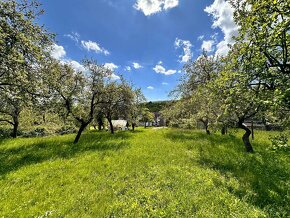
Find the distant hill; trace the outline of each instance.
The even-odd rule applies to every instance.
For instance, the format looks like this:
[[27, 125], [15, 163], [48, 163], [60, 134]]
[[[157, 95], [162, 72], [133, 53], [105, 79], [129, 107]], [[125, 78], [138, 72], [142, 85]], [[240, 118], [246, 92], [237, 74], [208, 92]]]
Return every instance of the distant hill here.
[[169, 104], [173, 102], [169, 100], [167, 101], [150, 101], [146, 103], [144, 103], [144, 106], [148, 108], [150, 111], [151, 112], [159, 112], [163, 110], [165, 106], [166, 107]]

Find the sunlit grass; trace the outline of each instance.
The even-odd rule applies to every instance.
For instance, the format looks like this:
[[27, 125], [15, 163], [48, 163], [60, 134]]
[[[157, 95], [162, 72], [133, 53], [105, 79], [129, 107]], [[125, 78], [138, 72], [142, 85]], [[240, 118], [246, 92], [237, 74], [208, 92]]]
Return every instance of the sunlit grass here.
[[267, 149], [270, 144], [268, 132], [257, 132], [253, 145], [256, 151], [253, 155], [245, 153], [239, 134], [223, 136], [216, 134], [209, 136], [199, 131], [191, 131], [168, 129], [151, 129], [145, 130], [141, 128], [135, 132], [118, 132], [113, 136], [106, 132], [92, 132], [84, 134], [77, 145], [73, 144], [74, 135], [41, 138], [8, 140], [0, 141], [0, 217], [35, 217], [42, 216], [61, 217], [65, 216], [70, 217], [140, 217], [144, 216], [171, 217], [290, 217], [290, 154], [285, 152], [274, 152]]

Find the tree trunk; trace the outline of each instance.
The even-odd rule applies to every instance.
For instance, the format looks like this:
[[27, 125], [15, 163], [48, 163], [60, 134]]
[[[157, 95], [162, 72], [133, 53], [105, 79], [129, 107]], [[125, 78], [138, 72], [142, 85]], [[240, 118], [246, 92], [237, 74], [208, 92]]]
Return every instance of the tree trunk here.
[[15, 108], [12, 115], [13, 122], [11, 123], [13, 126], [13, 130], [11, 134], [11, 135], [13, 138], [17, 138], [18, 129], [19, 125], [19, 119], [20, 111], [18, 107], [15, 107]]
[[208, 129], [208, 120], [205, 120], [201, 119], [199, 120], [203, 123], [207, 134], [210, 135], [211, 134], [209, 130]]
[[223, 125], [221, 130], [221, 134], [224, 135], [228, 134], [227, 133], [227, 126], [225, 125]]
[[102, 118], [98, 117], [97, 121], [98, 125], [98, 130], [101, 131], [102, 129], [103, 124], [104, 125]]
[[242, 122], [245, 120], [240, 120], [238, 123], [238, 127], [244, 130], [245, 130], [245, 134], [242, 137], [242, 139], [244, 143], [245, 149], [246, 147], [246, 152], [253, 153], [254, 151], [249, 138], [251, 134], [251, 130]]
[[110, 119], [108, 119], [110, 127], [110, 131], [113, 135], [114, 133], [114, 126], [113, 128], [112, 120]]
[[226, 127], [224, 125], [221, 130], [221, 134], [224, 135], [226, 134]]
[[79, 129], [76, 137], [74, 141], [74, 144], [77, 144], [79, 140], [82, 133], [88, 125], [90, 122], [86, 122], [88, 123], [82, 123]]
[[132, 129], [134, 132], [135, 129], [135, 125], [137, 124], [133, 123], [132, 124]]
[[252, 140], [254, 140], [254, 128], [253, 121], [251, 121], [251, 126], [252, 136]]
[[44, 123], [46, 123], [46, 115], [47, 114], [43, 113], [42, 118]]
[[13, 138], [17, 138], [17, 134], [19, 125], [19, 121], [18, 117], [19, 113], [16, 112], [15, 115], [13, 115], [12, 119], [13, 117], [13, 130], [11, 134], [11, 135]]
[[208, 125], [206, 125], [205, 129], [206, 127], [206, 132], [209, 136], [211, 133], [208, 129]]
[[264, 124], [265, 128], [266, 131], [270, 131], [271, 129], [272, 128], [268, 125], [266, 120], [265, 117], [262, 117], [262, 123]]
[[147, 122], [144, 122], [144, 128], [148, 127], [146, 125]]
[[13, 127], [13, 131], [11, 135], [13, 138], [17, 138], [17, 135], [19, 123], [18, 121], [14, 121]]

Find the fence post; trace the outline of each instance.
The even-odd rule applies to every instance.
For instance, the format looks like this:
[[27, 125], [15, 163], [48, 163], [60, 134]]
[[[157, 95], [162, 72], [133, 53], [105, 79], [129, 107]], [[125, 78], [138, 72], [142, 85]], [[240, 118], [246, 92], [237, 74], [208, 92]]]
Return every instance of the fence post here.
[[251, 122], [251, 126], [252, 136], [252, 140], [254, 140], [254, 130], [253, 119]]

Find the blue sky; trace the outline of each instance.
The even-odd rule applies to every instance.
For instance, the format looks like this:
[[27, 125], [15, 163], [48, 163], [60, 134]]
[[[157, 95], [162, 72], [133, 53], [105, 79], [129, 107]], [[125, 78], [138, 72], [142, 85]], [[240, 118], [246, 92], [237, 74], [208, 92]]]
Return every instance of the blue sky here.
[[231, 37], [237, 32], [232, 20], [232, 10], [224, 0], [211, 1], [207, 0], [60, 0], [51, 0], [47, 1], [41, 0], [45, 13], [40, 19], [40, 23], [44, 24], [51, 32], [56, 33], [56, 44], [53, 49], [53, 55], [62, 61], [69, 62], [77, 69], [82, 70], [81, 60], [86, 57], [91, 57], [95, 59], [101, 64], [105, 64], [116, 71], [114, 79], [118, 79], [118, 75], [122, 75], [137, 87], [141, 87], [147, 99], [152, 101], [169, 99], [168, 94], [178, 83], [179, 79], [182, 75], [182, 68], [185, 62], [191, 58], [196, 59], [201, 53], [203, 47], [210, 53], [226, 53], [226, 44], [231, 43]]

